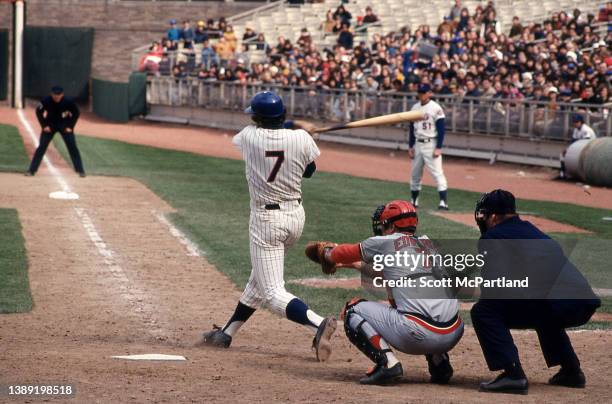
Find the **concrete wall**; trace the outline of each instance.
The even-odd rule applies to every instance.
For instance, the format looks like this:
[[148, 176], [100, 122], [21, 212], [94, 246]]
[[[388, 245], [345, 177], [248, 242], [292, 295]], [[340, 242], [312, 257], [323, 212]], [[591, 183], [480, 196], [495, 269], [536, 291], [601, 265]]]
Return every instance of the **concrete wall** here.
[[[39, 26], [89, 27], [95, 28], [92, 72], [93, 76], [109, 80], [126, 81], [131, 68], [131, 50], [159, 38], [165, 33], [168, 20], [172, 18], [179, 20], [188, 19], [192, 20], [226, 17], [254, 8], [263, 4], [258, 2], [236, 2], [216, 1], [190, 2], [95, 0], [27, 0], [27, 24]], [[0, 27], [10, 28], [12, 21], [12, 5], [0, 2]]]

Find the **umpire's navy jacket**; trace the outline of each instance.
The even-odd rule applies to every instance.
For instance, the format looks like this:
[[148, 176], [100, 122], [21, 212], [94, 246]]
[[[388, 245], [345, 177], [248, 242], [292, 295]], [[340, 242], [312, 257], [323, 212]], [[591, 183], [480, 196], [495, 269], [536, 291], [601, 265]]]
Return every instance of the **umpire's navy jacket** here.
[[80, 114], [78, 107], [74, 101], [64, 96], [60, 102], [55, 102], [50, 95], [41, 100], [40, 104], [36, 109], [36, 114], [39, 122], [43, 128], [49, 126], [56, 131], [63, 131], [66, 127], [71, 129], [75, 126]]

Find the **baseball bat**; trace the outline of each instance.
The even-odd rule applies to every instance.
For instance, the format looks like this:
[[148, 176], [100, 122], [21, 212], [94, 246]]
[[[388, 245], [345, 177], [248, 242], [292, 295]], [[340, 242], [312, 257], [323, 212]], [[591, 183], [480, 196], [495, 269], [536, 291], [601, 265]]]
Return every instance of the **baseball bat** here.
[[416, 121], [424, 119], [424, 114], [420, 111], [408, 111], [406, 112], [394, 113], [366, 119], [345, 123], [335, 125], [316, 128], [314, 130], [315, 133], [334, 131], [343, 129], [367, 127], [377, 126], [390, 125], [406, 122]]

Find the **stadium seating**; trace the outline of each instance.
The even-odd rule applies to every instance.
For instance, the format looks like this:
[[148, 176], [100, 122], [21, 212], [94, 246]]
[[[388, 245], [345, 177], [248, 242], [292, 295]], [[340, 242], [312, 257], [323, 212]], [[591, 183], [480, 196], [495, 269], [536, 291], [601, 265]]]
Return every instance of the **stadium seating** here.
[[[263, 12], [240, 19], [230, 19], [239, 38], [241, 39], [247, 25], [258, 33], [262, 32], [269, 43], [276, 43], [278, 36], [283, 36], [294, 42], [298, 37], [302, 28], [307, 27], [319, 49], [335, 45], [336, 36], [325, 36], [321, 26], [329, 9], [335, 10], [341, 3], [337, 0], [326, 0], [320, 3], [310, 3], [297, 6], [282, 4], [268, 12]], [[375, 33], [386, 33], [399, 30], [406, 25], [413, 30], [420, 25], [426, 24], [435, 29], [449, 12], [453, 2], [448, 0], [430, 0], [425, 2], [418, 0], [353, 0], [343, 6], [353, 15], [353, 21], [359, 15], [363, 15], [366, 6], [372, 6], [375, 14], [379, 16], [381, 22], [380, 26], [368, 28], [368, 36], [362, 40], [369, 40]], [[510, 28], [513, 16], [518, 16], [523, 23], [540, 22], [553, 12], [562, 11], [569, 13], [577, 7], [584, 13], [597, 14], [598, 7], [603, 5], [602, 0], [544, 0], [540, 1], [516, 0], [495, 2], [498, 18], [502, 26], [502, 31], [507, 33]], [[485, 6], [486, 1], [468, 0], [461, 3], [472, 13], [478, 5]], [[255, 60], [261, 59], [261, 52], [256, 52]]]

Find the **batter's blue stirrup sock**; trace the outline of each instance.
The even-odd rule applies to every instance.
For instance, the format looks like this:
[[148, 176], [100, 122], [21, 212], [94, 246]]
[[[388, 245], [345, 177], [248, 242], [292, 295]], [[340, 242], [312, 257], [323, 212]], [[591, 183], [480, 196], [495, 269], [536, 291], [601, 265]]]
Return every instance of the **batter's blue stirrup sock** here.
[[250, 317], [256, 310], [239, 302], [232, 316], [224, 326], [222, 329], [223, 332], [228, 335], [233, 336], [239, 329]]
[[439, 197], [441, 201], [443, 201], [446, 205], [447, 201], [447, 190], [443, 190], [445, 191], [439, 191]]
[[323, 320], [323, 318], [312, 312], [304, 302], [297, 298], [294, 298], [287, 304], [286, 309], [286, 315], [288, 319], [294, 322], [304, 325], [308, 327], [314, 328], [315, 331]]

